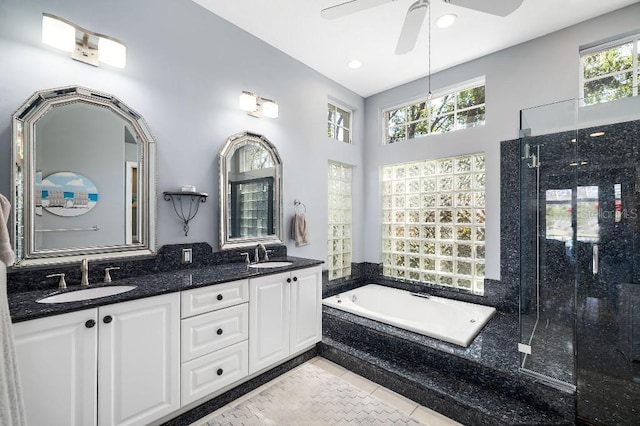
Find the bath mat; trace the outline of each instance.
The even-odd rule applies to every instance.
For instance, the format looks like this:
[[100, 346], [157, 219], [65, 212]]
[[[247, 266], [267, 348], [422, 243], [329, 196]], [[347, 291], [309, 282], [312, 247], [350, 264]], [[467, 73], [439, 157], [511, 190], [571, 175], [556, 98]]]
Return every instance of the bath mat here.
[[423, 425], [421, 423], [342, 379], [312, 364], [308, 363], [301, 367], [262, 391], [237, 405], [229, 408], [207, 422], [206, 426], [269, 425], [295, 426], [358, 425]]

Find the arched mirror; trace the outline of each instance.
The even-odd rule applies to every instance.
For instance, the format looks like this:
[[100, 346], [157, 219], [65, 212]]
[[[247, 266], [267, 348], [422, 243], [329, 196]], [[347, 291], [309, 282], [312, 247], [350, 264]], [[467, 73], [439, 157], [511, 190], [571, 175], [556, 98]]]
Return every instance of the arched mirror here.
[[220, 238], [220, 250], [252, 246], [260, 243], [267, 244], [282, 243], [281, 188], [281, 160], [275, 147], [263, 136], [247, 132], [242, 132], [230, 137], [219, 154]]
[[16, 208], [14, 216], [14, 243], [18, 266], [72, 262], [81, 258], [104, 259], [153, 254], [155, 250], [155, 143], [142, 117], [112, 95], [78, 87], [67, 87], [37, 92], [23, 104], [13, 116], [13, 175], [15, 187], [13, 204]]

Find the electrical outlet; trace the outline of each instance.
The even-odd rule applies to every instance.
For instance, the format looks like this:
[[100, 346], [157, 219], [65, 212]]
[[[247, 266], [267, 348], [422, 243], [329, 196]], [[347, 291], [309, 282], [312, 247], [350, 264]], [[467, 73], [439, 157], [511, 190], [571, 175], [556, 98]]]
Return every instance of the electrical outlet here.
[[182, 262], [183, 264], [188, 263], [192, 263], [192, 249], [188, 248], [190, 249], [183, 249], [182, 252]]

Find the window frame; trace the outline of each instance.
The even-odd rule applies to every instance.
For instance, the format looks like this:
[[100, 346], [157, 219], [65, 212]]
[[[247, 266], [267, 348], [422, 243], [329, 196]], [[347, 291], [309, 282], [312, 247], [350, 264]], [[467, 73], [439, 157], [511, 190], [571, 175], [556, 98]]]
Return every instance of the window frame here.
[[[333, 126], [333, 137], [326, 135], [329, 139], [338, 141], [343, 142], [348, 144], [352, 144], [353, 138], [353, 127], [354, 111], [352, 108], [348, 107], [343, 104], [332, 99], [327, 99], [327, 116], [329, 111], [329, 107], [333, 107], [336, 113], [338, 109], [345, 111], [348, 115], [349, 123], [348, 127], [329, 120], [328, 116], [327, 119], [327, 125]], [[348, 140], [344, 140], [337, 137], [339, 133], [337, 128], [340, 128], [347, 131], [348, 135]]]
[[[618, 100], [618, 99], [592, 103], [587, 103], [585, 96], [585, 85], [590, 82], [599, 80], [631, 72], [632, 76], [632, 92], [631, 97], [640, 95], [639, 85], [640, 81], [640, 62], [639, 58], [640, 52], [640, 33], [627, 36], [581, 49], [579, 51], [579, 75], [580, 85], [579, 90], [580, 106], [589, 106], [601, 104]], [[609, 50], [613, 48], [621, 46], [628, 43], [632, 43], [632, 63], [631, 67], [622, 71], [618, 71], [595, 77], [585, 78], [584, 73], [584, 57]]]
[[[431, 100], [441, 98], [453, 94], [457, 96], [452, 111], [433, 116], [429, 115], [423, 119], [409, 121], [405, 121], [402, 125], [406, 128], [410, 125], [416, 123], [427, 122], [429, 126], [435, 118], [449, 115], [453, 116], [453, 129], [447, 131], [429, 132], [410, 138], [406, 138], [406, 129], [405, 131], [405, 138], [394, 142], [390, 142], [388, 132], [390, 128], [389, 121], [386, 117], [387, 113], [398, 109], [414, 107], [429, 101], [428, 96], [416, 97], [398, 104], [387, 107], [381, 109], [382, 139], [383, 145], [389, 145], [435, 134], [441, 134], [475, 127], [484, 126], [486, 123], [486, 76], [481, 76], [450, 86], [443, 88], [432, 94]], [[485, 93], [485, 102], [470, 107], [458, 108], [457, 94], [479, 87], [484, 87]], [[459, 114], [464, 112], [484, 108], [485, 119], [481, 123], [474, 126], [457, 128], [457, 119]]]

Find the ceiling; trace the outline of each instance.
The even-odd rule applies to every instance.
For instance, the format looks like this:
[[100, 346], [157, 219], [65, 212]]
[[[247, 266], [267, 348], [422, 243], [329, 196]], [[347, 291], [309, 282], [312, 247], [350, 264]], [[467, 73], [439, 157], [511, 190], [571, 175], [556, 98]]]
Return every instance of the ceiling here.
[[[416, 0], [396, 0], [335, 20], [324, 20], [320, 15], [321, 9], [342, 3], [347, 0], [236, 0], [230, 1], [208, 0], [192, 0], [205, 8], [360, 95], [366, 97], [428, 75], [428, 26], [424, 24], [413, 52], [403, 55], [395, 55], [396, 44], [408, 9]], [[441, 0], [431, 0], [430, 12], [431, 32], [431, 73], [436, 72], [485, 55], [538, 37], [637, 2], [636, 0], [525, 0], [519, 9], [506, 17], [500, 17], [448, 4]], [[445, 13], [455, 13], [458, 18], [452, 27], [442, 29], [435, 26], [435, 20]], [[346, 65], [353, 59], [361, 60], [362, 68], [352, 70]]]

